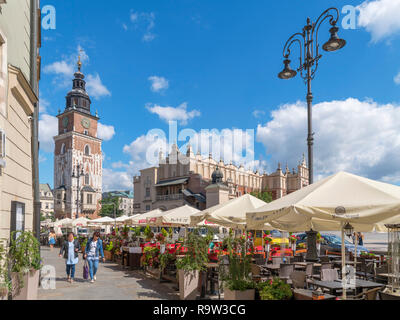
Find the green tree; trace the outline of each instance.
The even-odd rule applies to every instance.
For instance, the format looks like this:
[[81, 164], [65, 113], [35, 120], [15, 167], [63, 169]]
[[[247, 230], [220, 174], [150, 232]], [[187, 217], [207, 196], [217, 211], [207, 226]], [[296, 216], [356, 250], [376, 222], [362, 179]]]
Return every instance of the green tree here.
[[264, 202], [268, 203], [272, 202], [272, 194], [268, 191], [264, 191], [262, 192], [251, 192], [250, 194], [255, 197], [259, 199], [264, 201]]
[[111, 197], [109, 198], [103, 199], [101, 202], [102, 206], [100, 214], [101, 217], [105, 217], [107, 216], [113, 218], [114, 218], [114, 211], [115, 209], [116, 217], [119, 217], [123, 215], [123, 210], [119, 210], [120, 203], [120, 199], [117, 197]]

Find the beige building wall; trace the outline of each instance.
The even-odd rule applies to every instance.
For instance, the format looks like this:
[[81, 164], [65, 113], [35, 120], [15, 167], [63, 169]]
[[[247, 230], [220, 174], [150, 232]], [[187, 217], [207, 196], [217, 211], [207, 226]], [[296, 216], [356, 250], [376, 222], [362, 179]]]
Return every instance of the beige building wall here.
[[0, 239], [8, 239], [10, 234], [11, 208], [12, 200], [25, 204], [25, 230], [32, 230], [33, 218], [33, 198], [32, 175], [31, 134], [31, 123], [30, 118], [33, 114], [34, 108], [34, 103], [38, 101], [22, 72], [17, 68], [10, 66], [8, 68], [8, 99], [5, 112], [0, 112], [0, 126], [6, 134], [6, 155], [5, 160], [6, 164], [5, 168], [1, 168], [0, 179]]
[[30, 81], [30, 33], [31, 27], [30, 0], [11, 0], [4, 4], [0, 4], [1, 9], [0, 14], [0, 29], [4, 35], [8, 38], [8, 63], [21, 69], [22, 72], [27, 80]]
[[0, 160], [6, 167], [0, 167], [0, 240], [9, 240], [12, 206], [13, 201], [21, 203], [25, 207], [24, 218], [24, 230], [32, 230], [33, 224], [33, 208], [32, 153], [32, 125], [31, 120], [34, 110], [34, 105], [38, 100], [30, 85], [31, 67], [31, 0], [10, 0], [4, 4], [0, 4], [0, 129], [6, 134], [5, 147], [6, 155]]

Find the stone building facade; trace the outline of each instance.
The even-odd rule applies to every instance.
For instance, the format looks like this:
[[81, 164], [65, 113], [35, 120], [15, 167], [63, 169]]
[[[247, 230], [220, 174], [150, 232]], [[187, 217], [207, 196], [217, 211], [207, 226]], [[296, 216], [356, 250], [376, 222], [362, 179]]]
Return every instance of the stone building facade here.
[[41, 215], [45, 217], [46, 219], [51, 218], [54, 216], [54, 199], [53, 192], [49, 184], [40, 184], [40, 193], [41, 211]]
[[81, 71], [81, 62], [78, 60], [78, 70], [74, 75], [72, 91], [69, 92], [66, 98], [66, 107], [64, 111], [57, 116], [58, 120], [58, 134], [54, 139], [55, 143], [54, 160], [54, 173], [55, 215], [56, 219], [69, 218], [75, 218], [84, 216], [91, 219], [97, 218], [101, 208], [102, 188], [102, 140], [97, 137], [98, 121], [98, 116], [91, 113], [91, 101], [86, 91], [86, 84], [84, 75]]
[[40, 77], [40, 58], [39, 54], [40, 42], [40, 37], [35, 30], [40, 22], [38, 14], [39, 1], [16, 0], [14, 1], [0, 1], [0, 243], [7, 243], [12, 231], [36, 231], [34, 221], [35, 212], [40, 214], [37, 209], [37, 203], [41, 203], [34, 196], [39, 187], [34, 173], [37, 162], [35, 155], [37, 151], [37, 138], [35, 138], [35, 126], [37, 126], [38, 102], [38, 84]]
[[192, 147], [188, 146], [186, 154], [182, 154], [174, 143], [167, 157], [160, 151], [158, 166], [144, 169], [140, 171], [140, 175], [134, 177], [134, 214], [142, 213], [156, 209], [169, 210], [187, 204], [202, 210], [207, 207], [206, 190], [212, 180], [212, 174], [218, 168], [222, 174], [223, 183], [228, 187], [228, 198], [232, 199], [253, 192], [270, 191], [274, 200], [308, 185], [308, 170], [304, 156], [302, 161], [298, 163], [298, 168], [291, 171], [287, 168], [284, 173], [279, 164], [277, 171], [270, 174], [262, 174], [257, 171], [246, 170], [243, 166], [236, 166], [231, 163], [226, 165], [222, 160], [216, 162], [211, 155], [205, 159], [199, 153], [194, 154]]

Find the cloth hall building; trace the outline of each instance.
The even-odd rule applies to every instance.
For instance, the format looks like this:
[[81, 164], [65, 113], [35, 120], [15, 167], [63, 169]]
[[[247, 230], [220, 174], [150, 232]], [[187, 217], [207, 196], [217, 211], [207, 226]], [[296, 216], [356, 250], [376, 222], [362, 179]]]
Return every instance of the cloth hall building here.
[[[227, 164], [222, 161], [216, 161], [210, 156], [204, 159], [200, 153], [194, 154], [192, 147], [188, 146], [186, 154], [182, 155], [175, 143], [167, 157], [161, 151], [159, 155], [159, 166], [140, 170], [140, 175], [134, 177], [134, 214], [144, 213], [155, 209], [168, 210], [188, 204], [201, 210], [206, 209], [206, 188], [211, 184], [213, 172], [218, 168], [223, 175], [223, 181], [229, 189], [229, 200], [248, 193], [266, 191], [271, 192], [273, 199], [277, 199], [308, 185], [308, 170], [304, 155], [296, 170], [290, 171], [288, 167], [283, 171], [280, 165], [276, 171], [270, 174], [262, 174], [245, 169], [242, 165], [238, 167], [231, 163]], [[183, 157], [184, 161], [177, 161]]]

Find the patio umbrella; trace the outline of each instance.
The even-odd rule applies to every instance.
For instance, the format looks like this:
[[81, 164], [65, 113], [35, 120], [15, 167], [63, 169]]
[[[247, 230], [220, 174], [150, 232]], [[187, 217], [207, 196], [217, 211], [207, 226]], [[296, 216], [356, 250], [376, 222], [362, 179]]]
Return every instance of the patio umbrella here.
[[115, 222], [115, 220], [109, 217], [101, 217], [103, 218], [94, 219], [96, 220], [92, 220], [88, 223], [91, 225], [107, 225], [114, 224]]
[[164, 212], [164, 214], [158, 217], [155, 223], [156, 224], [160, 226], [166, 225], [171, 226], [177, 227], [181, 226], [183, 227], [187, 227], [189, 226], [191, 222], [190, 217], [200, 212], [201, 211], [197, 209], [187, 205], [186, 205]]
[[115, 219], [115, 220], [117, 224], [124, 224], [127, 220], [131, 220], [129, 219], [131, 218], [125, 215], [122, 216]]
[[80, 217], [80, 218], [66, 222], [64, 226], [64, 223], [63, 226], [71, 228], [76, 227], [86, 227], [87, 225], [91, 220], [88, 219], [84, 217]]
[[252, 211], [265, 205], [265, 202], [247, 193], [246, 195], [236, 198], [224, 203], [214, 206], [202, 211], [197, 214], [191, 216], [191, 224], [196, 225], [206, 220], [212, 223], [231, 228], [235, 228], [246, 229], [246, 212]]
[[249, 210], [247, 214], [247, 224], [250, 229], [263, 229], [263, 224], [267, 223], [275, 228], [292, 232], [298, 232], [312, 229], [316, 231], [328, 231], [341, 230], [343, 225], [349, 222], [353, 227], [355, 231], [370, 232], [374, 231], [381, 232], [388, 231], [384, 225], [400, 221], [400, 187], [393, 185], [372, 180], [344, 172], [340, 172], [334, 175], [299, 190], [255, 210]]
[[69, 218], [67, 218], [54, 222], [53, 227], [61, 228], [65, 227], [69, 227], [68, 226], [73, 220]]
[[[287, 231], [296, 232], [312, 229], [316, 231], [341, 230], [342, 234], [342, 265], [344, 269], [345, 261], [344, 228], [348, 223], [357, 231], [369, 232], [373, 231], [382, 232], [387, 232], [385, 225], [400, 221], [400, 187], [368, 179], [344, 172], [338, 173], [268, 204], [258, 209], [247, 213], [247, 225], [256, 229], [262, 229], [264, 224], [267, 223], [276, 228]], [[343, 290], [343, 297], [346, 298], [346, 290]], [[344, 282], [345, 286], [345, 277], [342, 277]]]
[[133, 225], [141, 225], [154, 224], [157, 220], [157, 218], [161, 216], [166, 213], [165, 212], [159, 209], [156, 209], [149, 212], [135, 216], [131, 217], [131, 220], [130, 220]]

